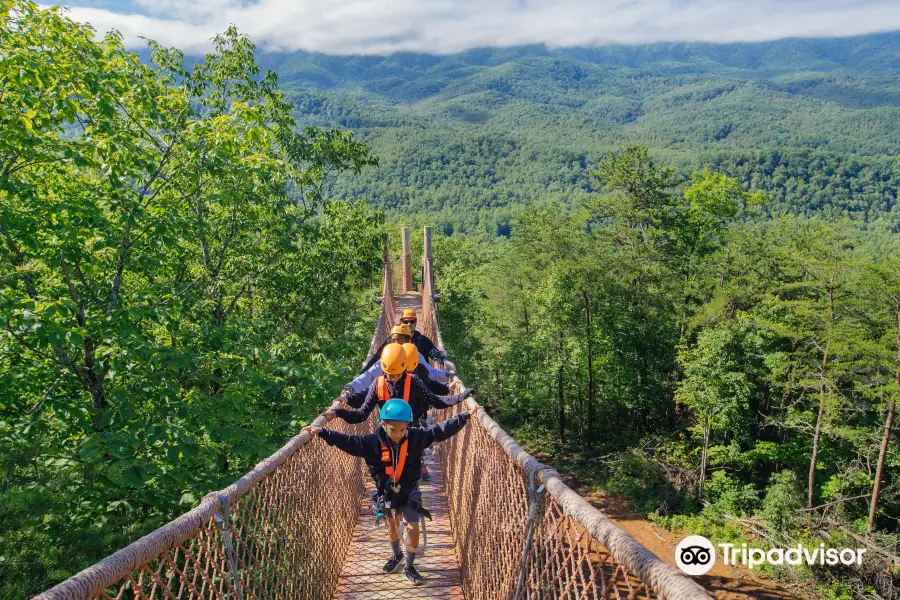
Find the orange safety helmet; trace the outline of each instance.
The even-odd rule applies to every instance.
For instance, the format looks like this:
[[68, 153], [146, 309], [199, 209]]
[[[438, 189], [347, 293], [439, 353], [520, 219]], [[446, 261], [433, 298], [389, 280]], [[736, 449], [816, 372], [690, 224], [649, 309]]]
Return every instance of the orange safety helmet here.
[[414, 309], [407, 308], [403, 310], [400, 319], [413, 319], [417, 320], [417, 316]]
[[412, 332], [409, 326], [405, 324], [400, 324], [393, 327], [391, 331], [391, 335], [403, 335], [411, 337], [412, 336]]
[[390, 375], [398, 375], [406, 372], [407, 358], [406, 353], [402, 345], [395, 343], [391, 343], [386, 345], [381, 354], [380, 363], [384, 373]]
[[404, 343], [402, 346], [406, 354], [407, 360], [407, 367], [406, 365], [407, 372], [414, 372], [417, 368], [419, 355], [418, 348], [412, 343]]

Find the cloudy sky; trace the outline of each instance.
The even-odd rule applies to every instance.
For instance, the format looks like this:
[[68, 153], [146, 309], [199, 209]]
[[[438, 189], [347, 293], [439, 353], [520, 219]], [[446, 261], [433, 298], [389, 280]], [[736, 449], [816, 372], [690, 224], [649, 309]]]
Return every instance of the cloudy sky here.
[[189, 51], [207, 50], [210, 37], [232, 23], [251, 36], [256, 45], [268, 50], [307, 50], [338, 54], [387, 54], [399, 51], [451, 53], [474, 47], [544, 43], [551, 47], [667, 41], [760, 41], [791, 37], [845, 36], [900, 29], [900, 0], [453, 0], [70, 0], [71, 17], [89, 22], [101, 32], [114, 27], [123, 33], [130, 46], [141, 46], [140, 35]]

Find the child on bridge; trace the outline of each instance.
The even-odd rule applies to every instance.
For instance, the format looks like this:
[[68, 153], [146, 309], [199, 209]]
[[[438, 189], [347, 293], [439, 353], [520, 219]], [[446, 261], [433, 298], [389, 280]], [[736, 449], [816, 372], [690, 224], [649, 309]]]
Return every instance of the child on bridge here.
[[[392, 329], [392, 340], [403, 345], [406, 352], [408, 362], [416, 364], [407, 370], [415, 372], [431, 391], [439, 395], [446, 395], [450, 393], [446, 384], [449, 380], [448, 372], [431, 366], [410, 340], [409, 329], [407, 325], [398, 325]], [[384, 373], [379, 360], [376, 360], [369, 368], [361, 373], [344, 387], [340, 398], [354, 408], [359, 408], [364, 400], [366, 393], [375, 379]]]
[[[471, 387], [456, 395], [440, 396], [429, 390], [422, 380], [414, 374], [407, 372], [407, 359], [406, 352], [400, 344], [392, 343], [385, 346], [380, 361], [383, 372], [370, 386], [362, 405], [356, 410], [341, 408], [328, 410], [323, 414], [329, 422], [338, 416], [349, 423], [362, 423], [376, 407], [382, 407], [389, 399], [399, 398], [408, 403], [412, 412], [412, 421], [424, 425], [429, 407], [447, 408], [452, 406], [477, 392]], [[423, 467], [422, 477], [426, 480], [430, 480], [430, 473]]]
[[410, 426], [413, 416], [410, 403], [394, 398], [386, 402], [380, 411], [381, 425], [376, 432], [368, 435], [349, 435], [313, 426], [307, 427], [312, 435], [318, 435], [327, 443], [351, 455], [364, 458], [375, 482], [378, 501], [384, 503], [388, 534], [393, 553], [382, 569], [386, 573], [396, 572], [404, 558], [401, 547], [400, 520], [401, 514], [408, 526], [408, 543], [405, 558], [404, 573], [410, 583], [417, 586], [424, 584], [424, 577], [415, 569], [414, 562], [419, 545], [419, 514], [430, 516], [422, 506], [419, 485], [424, 450], [434, 443], [449, 439], [464, 427], [470, 417], [470, 412], [463, 412], [432, 427], [422, 428]]

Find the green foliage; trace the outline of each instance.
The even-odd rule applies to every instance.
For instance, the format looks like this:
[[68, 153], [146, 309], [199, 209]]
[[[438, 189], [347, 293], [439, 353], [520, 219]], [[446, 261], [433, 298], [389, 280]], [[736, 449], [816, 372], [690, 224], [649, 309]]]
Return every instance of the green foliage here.
[[[455, 236], [436, 242], [479, 250], [482, 258], [437, 265], [437, 282], [465, 282], [464, 317], [446, 340], [450, 348], [473, 348], [475, 359], [466, 377], [500, 421], [573, 469], [594, 457], [603, 457], [594, 471], [602, 486], [666, 526], [707, 534], [716, 540], [747, 541], [738, 519], [749, 518], [776, 540], [805, 539], [818, 545], [814, 517], [825, 514], [833, 536], [841, 527], [864, 532], [886, 414], [897, 393], [898, 319], [897, 253], [878, 230], [851, 222], [787, 215], [774, 218], [757, 208], [762, 200], [725, 175], [700, 170], [680, 184], [646, 149], [632, 148], [608, 154], [599, 164], [600, 193], [573, 208], [554, 202], [536, 202], [523, 210], [508, 239]], [[872, 525], [885, 529], [900, 515], [895, 488], [884, 486]], [[897, 481], [897, 451], [889, 437], [882, 481]], [[819, 568], [778, 576], [831, 577]], [[887, 588], [865, 573], [857, 576], [882, 592]], [[440, 310], [453, 314], [453, 294]]]
[[422, 214], [446, 233], [482, 231], [490, 235], [506, 235], [525, 204], [536, 200], [557, 201], [573, 207], [592, 193], [591, 171], [611, 149], [642, 145], [675, 167], [680, 182], [702, 168], [737, 178], [747, 191], [767, 191], [772, 214], [823, 212], [830, 217], [851, 216], [869, 222], [893, 213], [899, 179], [894, 156], [900, 140], [894, 123], [900, 108], [900, 92], [895, 75], [900, 38], [893, 34], [844, 39], [795, 40], [733, 45], [684, 44], [552, 50], [539, 46], [471, 51], [447, 56], [410, 55], [337, 57], [303, 53], [264, 56], [262, 60], [283, 75], [300, 120], [319, 125], [339, 124], [359, 131], [383, 160], [379, 168], [339, 182], [333, 188], [341, 197], [362, 197], [400, 221], [411, 213]]
[[630, 506], [642, 514], [670, 515], [694, 506], [689, 497], [685, 497], [666, 480], [655, 466], [644, 457], [637, 453], [626, 453], [622, 458], [605, 487], [611, 493], [627, 499]]
[[382, 218], [363, 204], [329, 201], [325, 189], [329, 175], [375, 165], [366, 145], [341, 130], [299, 129], [273, 72], [261, 73], [250, 41], [232, 28], [214, 39], [214, 51], [188, 70], [180, 53], [150, 43], [150, 65], [125, 50], [116, 32], [94, 42], [92, 29], [67, 19], [58, 9], [41, 9], [27, 1], [0, 2], [0, 81], [0, 324], [0, 460], [4, 535], [0, 577], [20, 598], [37, 592], [196, 503], [205, 493], [225, 486], [279, 446], [337, 393], [367, 343], [372, 312], [358, 292], [378, 283]]
[[768, 520], [773, 530], [777, 533], [783, 534], [789, 531], [800, 521], [801, 517], [797, 512], [802, 505], [799, 499], [797, 478], [793, 472], [785, 470], [780, 472], [773, 473], [769, 480], [763, 503], [762, 512]]
[[715, 471], [707, 483], [706, 492], [712, 504], [713, 510], [717, 513], [723, 513], [738, 516], [752, 515], [758, 506], [759, 493], [754, 484], [744, 484], [737, 478], [723, 471]]

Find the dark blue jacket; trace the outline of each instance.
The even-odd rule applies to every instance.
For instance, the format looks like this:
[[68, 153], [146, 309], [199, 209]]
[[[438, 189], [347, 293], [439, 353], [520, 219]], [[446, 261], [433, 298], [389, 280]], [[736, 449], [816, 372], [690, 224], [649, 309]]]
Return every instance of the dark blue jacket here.
[[[432, 340], [417, 330], [413, 332], [411, 341], [426, 359], [442, 362], [447, 359], [447, 354], [436, 347]], [[392, 341], [389, 336], [376, 350], [359, 372], [360, 374], [366, 371], [379, 360], [384, 347]]]
[[[406, 377], [412, 377], [410, 392], [409, 403], [413, 413], [413, 422], [423, 418], [431, 406], [438, 408], [447, 408], [456, 404], [465, 398], [465, 392], [456, 395], [440, 396], [432, 392], [417, 376], [407, 373], [397, 382], [388, 381], [388, 389], [391, 398], [402, 398], [405, 381]], [[362, 423], [376, 407], [380, 408], [385, 403], [378, 399], [377, 388], [378, 382], [377, 378], [370, 387], [362, 404], [355, 410], [339, 408], [335, 410], [336, 415], [349, 423]], [[358, 402], [359, 394], [349, 397], [348, 402], [352, 407]]]
[[[428, 428], [409, 427], [406, 438], [409, 442], [405, 465], [398, 483], [405, 490], [411, 489], [421, 478], [422, 459], [424, 450], [436, 442], [440, 442], [450, 438], [463, 428], [471, 416], [467, 413], [462, 413]], [[377, 481], [386, 479], [385, 466], [381, 460], [381, 449], [382, 443], [389, 447], [396, 447], [403, 443], [394, 444], [388, 437], [383, 427], [379, 427], [375, 433], [364, 435], [350, 435], [324, 429], [318, 434], [325, 442], [353, 456], [362, 457], [368, 466], [371, 474]]]

